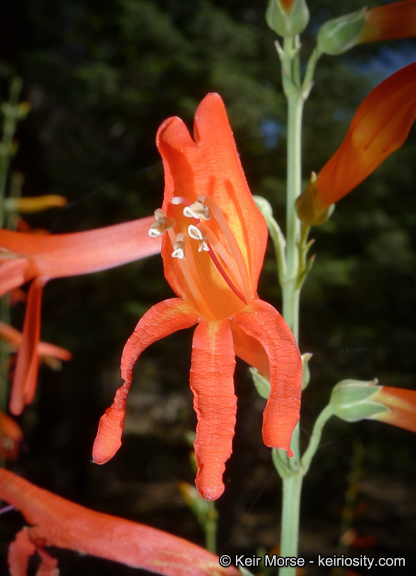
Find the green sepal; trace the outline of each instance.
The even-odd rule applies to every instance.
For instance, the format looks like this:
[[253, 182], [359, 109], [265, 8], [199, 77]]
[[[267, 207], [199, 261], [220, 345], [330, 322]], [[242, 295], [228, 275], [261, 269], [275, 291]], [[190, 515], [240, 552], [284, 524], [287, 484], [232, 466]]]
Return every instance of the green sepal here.
[[287, 451], [274, 448], [272, 450], [272, 460], [275, 467], [279, 474], [282, 479], [289, 478], [298, 473], [298, 466], [294, 467], [291, 459], [287, 455]]
[[345, 15], [327, 22], [320, 27], [317, 38], [317, 48], [319, 53], [325, 53], [329, 55], [338, 55], [343, 53], [350, 49], [358, 43], [359, 39], [359, 35], [365, 21], [366, 7], [356, 12]]
[[311, 359], [313, 355], [310, 353], [306, 353], [301, 355], [302, 361], [303, 370], [302, 381], [302, 390], [306, 389], [309, 383], [310, 379], [310, 375], [309, 362]]
[[302, 223], [309, 226], [316, 226], [325, 223], [330, 217], [334, 211], [335, 205], [333, 204], [328, 207], [322, 206], [316, 195], [316, 174], [313, 172], [311, 176], [310, 182], [296, 201], [296, 208], [297, 214]]
[[330, 400], [330, 406], [334, 415], [347, 422], [354, 422], [369, 418], [373, 418], [379, 414], [388, 411], [385, 406], [379, 403], [373, 402], [372, 399], [379, 389], [376, 379], [372, 381], [360, 381], [349, 379], [339, 382], [333, 389]]
[[269, 396], [270, 392], [270, 383], [268, 379], [259, 373], [256, 368], [252, 367], [249, 369], [255, 386], [258, 393], [261, 397], [267, 400]]
[[334, 415], [343, 420], [347, 422], [355, 422], [360, 421], [364, 419], [370, 419], [374, 418], [381, 413], [390, 411], [387, 408], [379, 404], [373, 403], [367, 403], [363, 404], [356, 405], [346, 408], [341, 408], [334, 411]]
[[280, 0], [270, 0], [266, 12], [266, 21], [269, 27], [277, 34], [283, 37], [294, 36], [303, 32], [305, 29], [309, 21], [309, 11], [305, 0], [294, 0], [288, 13]]

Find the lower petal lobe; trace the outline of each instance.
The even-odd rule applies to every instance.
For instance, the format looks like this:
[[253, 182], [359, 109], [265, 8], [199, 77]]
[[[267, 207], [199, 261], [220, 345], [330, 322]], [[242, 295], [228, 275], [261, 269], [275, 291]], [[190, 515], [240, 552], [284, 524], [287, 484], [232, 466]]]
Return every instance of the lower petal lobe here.
[[302, 360], [294, 336], [283, 318], [272, 306], [261, 300], [255, 298], [244, 311], [233, 315], [232, 320], [248, 335], [258, 340], [266, 352], [269, 358], [271, 390], [264, 413], [263, 422], [263, 439], [266, 446], [287, 450], [289, 456], [293, 456], [290, 446], [292, 433], [299, 419], [301, 387], [302, 381]]
[[196, 484], [199, 492], [206, 500], [214, 500], [220, 497], [224, 490], [224, 485], [222, 479], [226, 460], [231, 456], [236, 416], [236, 399], [233, 379], [235, 364], [235, 356], [230, 321], [226, 319], [221, 321], [201, 321], [194, 332], [190, 380], [194, 398], [194, 407], [198, 418], [198, 422], [194, 447], [198, 470]]
[[121, 445], [121, 437], [124, 424], [126, 403], [132, 379], [133, 366], [142, 352], [152, 343], [179, 330], [193, 326], [199, 321], [199, 317], [185, 300], [175, 298], [158, 303], [145, 313], [137, 325], [133, 333], [128, 340], [123, 351], [121, 363], [121, 371], [124, 383], [117, 391], [112, 406], [106, 410], [105, 414], [101, 417], [98, 430], [93, 449], [93, 462], [103, 464], [112, 458]]

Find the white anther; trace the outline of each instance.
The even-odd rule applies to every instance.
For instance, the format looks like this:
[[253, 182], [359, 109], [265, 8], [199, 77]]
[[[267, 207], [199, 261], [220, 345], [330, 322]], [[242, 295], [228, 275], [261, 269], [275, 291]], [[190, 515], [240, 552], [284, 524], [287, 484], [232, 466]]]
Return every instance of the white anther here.
[[157, 209], [154, 211], [154, 215], [156, 219], [157, 220], [161, 220], [167, 217], [166, 213], [161, 209]]
[[204, 239], [204, 236], [202, 232], [197, 226], [193, 225], [189, 225], [188, 228], [188, 234], [192, 239], [199, 240], [199, 241]]
[[161, 209], [157, 209], [154, 213], [156, 220], [151, 226], [148, 232], [150, 237], [155, 238], [163, 234], [167, 230], [172, 228], [176, 225], [176, 221], [172, 218], [167, 216], [165, 212]]
[[[180, 247], [177, 247], [172, 253], [172, 257], [175, 258], [181, 259], [185, 259], [185, 255], [184, 248]], [[173, 246], [176, 246], [176, 242], [175, 245]]]
[[153, 238], [155, 238], [163, 234], [165, 230], [164, 229], [162, 225], [161, 227], [161, 222], [155, 221], [151, 226], [148, 232], [148, 235]]
[[201, 220], [210, 220], [211, 216], [209, 208], [204, 203], [199, 200], [190, 205], [185, 207], [183, 211], [184, 216], [193, 218]]
[[202, 233], [202, 232], [197, 226], [193, 225], [189, 225], [188, 230], [189, 237], [199, 242], [198, 252], [207, 251], [209, 251], [209, 247], [206, 241], [206, 235]]
[[187, 202], [185, 198], [180, 196], [175, 196], [171, 199], [171, 203], [175, 205], [186, 204]]
[[174, 250], [172, 253], [172, 257], [174, 258], [183, 259], [185, 258], [185, 236], [183, 233], [179, 233], [176, 237], [176, 241], [173, 246]]

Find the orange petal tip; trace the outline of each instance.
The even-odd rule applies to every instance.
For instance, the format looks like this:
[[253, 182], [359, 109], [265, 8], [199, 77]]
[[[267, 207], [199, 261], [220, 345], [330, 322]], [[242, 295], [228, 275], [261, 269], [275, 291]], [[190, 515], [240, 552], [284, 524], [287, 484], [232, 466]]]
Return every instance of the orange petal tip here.
[[104, 464], [110, 460], [117, 452], [121, 445], [121, 437], [125, 415], [124, 410], [118, 410], [113, 406], [111, 406], [100, 419], [97, 435], [94, 443], [92, 456], [94, 464]]

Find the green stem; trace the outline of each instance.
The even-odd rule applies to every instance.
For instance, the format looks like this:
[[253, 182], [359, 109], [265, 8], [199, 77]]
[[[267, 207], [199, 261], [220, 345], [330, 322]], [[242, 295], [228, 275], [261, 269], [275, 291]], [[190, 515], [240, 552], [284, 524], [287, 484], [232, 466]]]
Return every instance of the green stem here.
[[[288, 100], [287, 151], [287, 194], [286, 217], [286, 276], [283, 286], [283, 315], [297, 341], [299, 332], [299, 304], [300, 290], [298, 286], [299, 268], [299, 257], [300, 223], [295, 210], [295, 200], [301, 192], [301, 139], [302, 117], [304, 99], [301, 90], [294, 88], [299, 79], [292, 77], [292, 81], [285, 79], [285, 90]], [[283, 494], [280, 555], [284, 557], [298, 557], [299, 524], [300, 502], [303, 476], [299, 467], [300, 452], [299, 439], [299, 426], [296, 426], [292, 439], [291, 445], [294, 455], [290, 460], [290, 466], [293, 471], [291, 475], [283, 478]], [[279, 576], [295, 576], [296, 568], [292, 567], [284, 567], [279, 569]], [[296, 43], [294, 39], [285, 39], [285, 54], [288, 56]], [[286, 75], [290, 65], [286, 64], [285, 69]], [[292, 69], [297, 69], [296, 65], [292, 61]], [[294, 58], [299, 59], [297, 54]]]
[[310, 440], [308, 447], [304, 453], [301, 461], [302, 465], [303, 474], [307, 474], [306, 473], [309, 467], [312, 459], [319, 445], [321, 439], [323, 428], [326, 423], [333, 415], [333, 411], [330, 405], [327, 405], [322, 411], [319, 415], [315, 423]]
[[16, 129], [18, 105], [19, 97], [22, 85], [21, 79], [15, 76], [11, 82], [9, 101], [4, 104], [3, 111], [4, 118], [3, 127], [3, 136], [0, 145], [0, 228], [4, 226], [4, 202], [6, 194], [6, 185], [9, 166], [11, 157], [13, 153], [13, 137]]
[[[303, 475], [300, 472], [287, 478], [283, 478], [283, 496], [282, 523], [280, 547], [280, 556], [285, 557], [297, 557], [298, 553], [300, 503]], [[295, 576], [296, 572], [296, 567], [283, 567], [279, 569], [279, 576]]]
[[204, 527], [205, 535], [205, 539], [206, 549], [216, 555], [216, 552], [217, 520], [218, 514], [216, 510], [214, 502], [209, 502], [209, 511], [207, 515]]
[[[15, 77], [11, 82], [9, 101], [3, 104], [3, 115], [4, 115], [2, 139], [0, 143], [0, 228], [5, 227], [6, 220], [5, 215], [4, 204], [6, 196], [6, 186], [10, 162], [13, 152], [13, 139], [16, 128], [19, 97], [22, 85], [21, 78]], [[10, 354], [8, 344], [3, 341], [0, 344], [0, 411], [6, 410], [8, 392], [7, 389], [7, 379], [9, 368], [9, 358]], [[0, 299], [0, 320], [6, 324], [10, 324], [10, 296], [7, 294]]]
[[301, 92], [295, 90], [288, 98], [287, 152], [287, 173], [286, 236], [286, 260], [287, 264], [286, 275], [283, 288], [283, 315], [297, 340], [299, 331], [299, 301], [300, 291], [297, 285], [299, 270], [299, 258], [300, 222], [295, 211], [295, 202], [301, 191], [301, 136], [303, 105], [304, 100]]

